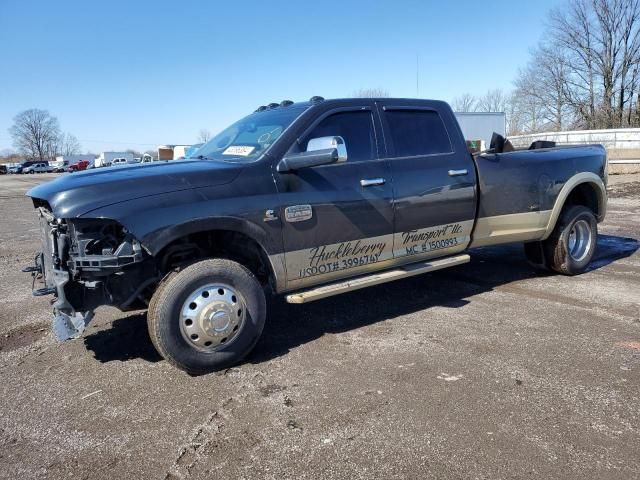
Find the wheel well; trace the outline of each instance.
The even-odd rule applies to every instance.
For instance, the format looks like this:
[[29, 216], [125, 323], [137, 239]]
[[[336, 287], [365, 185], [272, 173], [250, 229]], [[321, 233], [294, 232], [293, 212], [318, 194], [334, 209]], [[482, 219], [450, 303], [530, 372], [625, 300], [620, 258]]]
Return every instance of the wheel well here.
[[601, 214], [601, 211], [598, 192], [593, 184], [589, 183], [581, 183], [572, 190], [566, 200], [564, 206], [581, 205], [589, 208], [599, 218]]
[[236, 261], [251, 271], [262, 284], [272, 286], [276, 283], [267, 254], [257, 242], [248, 236], [240, 232], [224, 230], [213, 230], [193, 233], [177, 239], [173, 241], [162, 249], [156, 256], [158, 267], [163, 276], [171, 270], [190, 263], [200, 259], [218, 257]]

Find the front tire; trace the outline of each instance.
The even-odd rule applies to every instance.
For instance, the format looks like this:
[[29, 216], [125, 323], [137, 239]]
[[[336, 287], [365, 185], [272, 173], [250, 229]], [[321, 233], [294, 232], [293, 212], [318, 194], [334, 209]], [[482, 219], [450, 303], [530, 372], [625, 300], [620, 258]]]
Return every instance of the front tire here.
[[211, 259], [198, 262], [167, 278], [154, 295], [148, 311], [148, 326], [151, 339], [159, 354], [173, 365], [192, 374], [202, 374], [228, 367], [241, 361], [254, 347], [262, 333], [266, 316], [266, 303], [264, 291], [257, 279], [247, 268], [233, 261], [222, 259]]

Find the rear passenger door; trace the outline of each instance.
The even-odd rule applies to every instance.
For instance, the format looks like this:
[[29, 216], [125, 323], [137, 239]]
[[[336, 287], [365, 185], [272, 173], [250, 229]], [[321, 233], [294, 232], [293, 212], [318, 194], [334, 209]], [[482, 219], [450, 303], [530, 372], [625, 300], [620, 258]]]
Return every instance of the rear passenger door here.
[[462, 251], [469, 245], [476, 212], [476, 176], [475, 167], [452, 111], [444, 102], [421, 102], [417, 105], [400, 101], [381, 102], [379, 112], [381, 116], [393, 180], [394, 236], [393, 257], [402, 263], [449, 255]]

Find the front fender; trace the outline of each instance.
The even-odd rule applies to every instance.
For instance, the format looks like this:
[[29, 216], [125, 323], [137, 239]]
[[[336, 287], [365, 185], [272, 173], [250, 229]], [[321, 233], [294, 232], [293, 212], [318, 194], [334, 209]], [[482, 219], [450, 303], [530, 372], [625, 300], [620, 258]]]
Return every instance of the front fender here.
[[196, 233], [216, 230], [238, 232], [246, 235], [257, 243], [267, 252], [265, 245], [269, 243], [265, 230], [250, 222], [246, 219], [234, 217], [211, 217], [207, 218], [198, 218], [180, 224], [176, 224], [154, 231], [148, 233], [139, 239], [145, 248], [151, 255], [155, 255], [172, 242], [184, 236]]
[[277, 210], [277, 193], [274, 182], [266, 181], [270, 175], [268, 165], [253, 165], [245, 169], [243, 181], [238, 181], [227, 184], [192, 189], [145, 197], [100, 208], [92, 211], [86, 217], [111, 219], [117, 221], [140, 242], [145, 250], [154, 257], [166, 246], [177, 239], [193, 233], [215, 230], [223, 230], [241, 233], [255, 241], [262, 249], [268, 258], [278, 283], [284, 278], [282, 260], [283, 245], [280, 218], [268, 219], [265, 215], [266, 210]]
[[233, 217], [211, 217], [195, 219], [182, 224], [177, 224], [148, 234], [141, 239], [141, 243], [150, 254], [155, 255], [172, 242], [186, 235], [202, 232], [213, 231], [229, 231], [243, 234], [257, 243], [264, 253], [266, 258], [269, 262], [270, 268], [275, 280], [277, 292], [283, 289], [286, 276], [284, 257], [281, 251], [274, 250], [275, 246], [273, 240], [269, 238], [265, 229], [243, 218]]

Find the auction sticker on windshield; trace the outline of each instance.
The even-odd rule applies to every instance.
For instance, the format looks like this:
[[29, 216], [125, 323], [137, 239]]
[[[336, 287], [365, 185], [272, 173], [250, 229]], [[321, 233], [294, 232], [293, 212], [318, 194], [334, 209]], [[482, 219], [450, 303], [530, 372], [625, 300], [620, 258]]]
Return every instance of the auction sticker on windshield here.
[[244, 146], [239, 145], [235, 146], [229, 146], [223, 153], [223, 155], [228, 155], [247, 156], [251, 154], [255, 150], [255, 146]]

